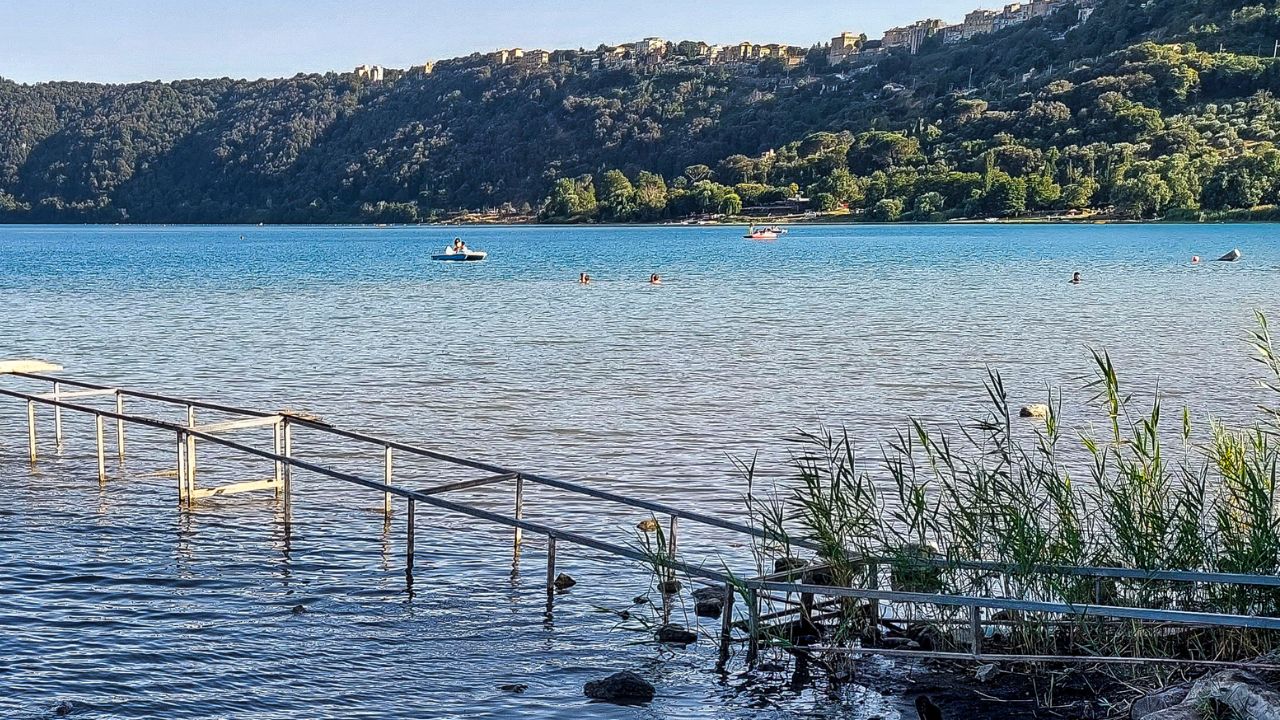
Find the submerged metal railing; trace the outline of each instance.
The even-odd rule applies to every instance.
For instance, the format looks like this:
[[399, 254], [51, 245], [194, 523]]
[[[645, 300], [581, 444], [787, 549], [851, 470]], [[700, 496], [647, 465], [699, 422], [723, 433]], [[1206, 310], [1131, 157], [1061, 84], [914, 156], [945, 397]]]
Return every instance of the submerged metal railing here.
[[[32, 393], [0, 387], [0, 395], [25, 401], [29, 460], [38, 462], [37, 406], [52, 407], [56, 446], [63, 448], [62, 415], [65, 410], [94, 416], [99, 482], [107, 482], [105, 422], [114, 421], [117, 456], [125, 458], [125, 425], [132, 424], [174, 434], [178, 507], [189, 510], [199, 499], [270, 489], [281, 499], [285, 533], [291, 532], [293, 472], [295, 468], [383, 493], [383, 511], [389, 520], [396, 496], [406, 501], [405, 573], [411, 586], [415, 551], [415, 518], [418, 503], [512, 529], [516, 558], [525, 532], [543, 536], [547, 539], [546, 586], [549, 610], [555, 590], [557, 542], [565, 542], [647, 565], [699, 581], [725, 587], [720, 633], [720, 661], [726, 662], [736, 627], [746, 630], [747, 662], [754, 662], [768, 621], [798, 615], [803, 622], [813, 622], [816, 597], [866, 600], [877, 628], [882, 619], [879, 603], [967, 609], [972, 644], [969, 653], [862, 649], [857, 652], [958, 657], [988, 661], [1038, 657], [989, 654], [982, 651], [983, 610], [1039, 613], [1194, 626], [1280, 630], [1280, 618], [1197, 611], [1117, 606], [1102, 604], [1081, 604], [1002, 597], [900, 591], [795, 581], [797, 570], [770, 574], [719, 572], [677, 559], [677, 519], [763, 540], [770, 539], [762, 529], [649, 500], [634, 498], [572, 482], [445, 453], [401, 441], [335, 427], [320, 420], [286, 412], [268, 412], [81, 381], [44, 374], [59, 367], [37, 363], [0, 363], [0, 374], [51, 384], [52, 392]], [[668, 546], [657, 556], [573, 530], [523, 519], [526, 485], [537, 485], [666, 516], [669, 523]], [[1280, 576], [1099, 567], [1053, 566], [1019, 568], [993, 563], [920, 558], [912, 564], [1010, 574], [1040, 573], [1144, 581], [1280, 587]], [[294, 454], [293, 436], [299, 428], [382, 448], [383, 460], [378, 479], [330, 468]], [[197, 484], [197, 442], [209, 443], [273, 463], [274, 473], [269, 478], [201, 488]], [[398, 452], [482, 472], [484, 476], [413, 490], [395, 482], [394, 454]], [[441, 497], [448, 492], [512, 483], [514, 499], [510, 516]], [[153, 401], [185, 411], [185, 423], [126, 413], [127, 399]], [[273, 428], [273, 448], [267, 451], [223, 436], [229, 433], [264, 427]], [[761, 600], [790, 604], [793, 609], [762, 617]], [[1191, 662], [1166, 658], [1093, 658], [1100, 662]], [[233, 415], [234, 419], [198, 424], [197, 410]], [[746, 603], [746, 620], [734, 622], [733, 605], [739, 594]], [[99, 408], [72, 401], [113, 397], [113, 408]], [[893, 563], [893, 558], [864, 558], [872, 566]], [[808, 650], [850, 652], [849, 648], [809, 646]], [[817, 551], [815, 544], [791, 539], [791, 545]], [[1042, 660], [1065, 661], [1074, 658], [1046, 657]]]

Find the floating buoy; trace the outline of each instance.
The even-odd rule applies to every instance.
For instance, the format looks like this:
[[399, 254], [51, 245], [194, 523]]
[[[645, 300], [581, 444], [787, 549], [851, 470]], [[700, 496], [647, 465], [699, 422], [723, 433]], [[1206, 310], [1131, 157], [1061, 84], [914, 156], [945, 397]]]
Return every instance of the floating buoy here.
[[1242, 256], [1242, 254], [1239, 249], [1234, 249], [1218, 259], [1221, 262], [1234, 262], [1239, 260]]
[[1202, 261], [1201, 260], [1200, 256], [1197, 255], [1193, 256], [1191, 260], [1192, 264], [1198, 264]]

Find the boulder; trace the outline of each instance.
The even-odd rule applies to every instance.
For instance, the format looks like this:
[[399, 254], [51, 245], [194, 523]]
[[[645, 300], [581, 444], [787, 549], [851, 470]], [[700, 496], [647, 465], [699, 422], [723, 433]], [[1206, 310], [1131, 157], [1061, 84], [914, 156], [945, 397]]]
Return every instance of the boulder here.
[[654, 686], [633, 672], [623, 671], [602, 679], [588, 682], [584, 686], [584, 693], [587, 697], [597, 700], [616, 703], [624, 703], [647, 702], [653, 699], [655, 692]]
[[642, 521], [637, 524], [637, 530], [648, 533], [655, 532], [660, 528], [658, 521], [655, 519], [650, 518]]
[[522, 683], [513, 683], [511, 684], [504, 684], [499, 686], [499, 689], [505, 692], [519, 694], [525, 692], [529, 685]]
[[564, 590], [577, 584], [575, 579], [565, 573], [560, 573], [555, 578], [553, 582], [555, 589], [560, 590]]
[[980, 683], [985, 683], [992, 679], [998, 673], [999, 669], [997, 665], [992, 663], [979, 666], [975, 671], [975, 677]]
[[774, 573], [791, 572], [797, 570], [802, 569], [808, 565], [807, 561], [800, 558], [790, 557], [779, 557], [774, 560]]
[[661, 643], [670, 644], [688, 645], [697, 641], [697, 635], [684, 628], [677, 625], [669, 624], [659, 627], [655, 634], [656, 640]]
[[1130, 713], [1131, 720], [1201, 720], [1206, 707], [1216, 705], [1230, 711], [1232, 716], [1253, 720], [1280, 720], [1280, 693], [1256, 676], [1243, 670], [1231, 669], [1207, 674], [1194, 682], [1188, 689], [1184, 686], [1166, 689], [1135, 702]]
[[1221, 262], [1234, 262], [1240, 260], [1242, 256], [1240, 249], [1234, 249], [1217, 259]]
[[1280, 720], [1280, 694], [1257, 676], [1242, 670], [1230, 669], [1203, 676], [1193, 684], [1183, 704], [1204, 705], [1206, 701], [1215, 701], [1233, 710], [1236, 716], [1250, 720]]
[[1024, 406], [1020, 409], [1019, 414], [1021, 418], [1045, 419], [1049, 417], [1050, 409], [1047, 404], [1041, 404], [1037, 403]]
[[679, 592], [682, 588], [681, 582], [677, 580], [665, 580], [658, 583], [659, 591], [664, 595], [673, 595]]
[[723, 586], [702, 587], [693, 591], [692, 595], [695, 601], [695, 616], [718, 619], [723, 615], [724, 606], [725, 590]]

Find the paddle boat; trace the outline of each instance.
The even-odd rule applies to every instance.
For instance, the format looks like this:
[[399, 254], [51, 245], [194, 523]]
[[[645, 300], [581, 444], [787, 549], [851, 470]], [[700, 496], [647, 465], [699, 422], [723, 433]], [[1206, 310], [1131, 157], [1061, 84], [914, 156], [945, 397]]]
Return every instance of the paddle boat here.
[[757, 240], [774, 240], [787, 233], [787, 230], [776, 226], [770, 227], [762, 227], [758, 228], [754, 225], [749, 227], [748, 231], [743, 238]]
[[487, 256], [487, 252], [469, 248], [459, 240], [455, 240], [453, 244], [445, 248], [442, 253], [438, 254], [432, 255], [432, 259], [436, 261], [483, 261]]

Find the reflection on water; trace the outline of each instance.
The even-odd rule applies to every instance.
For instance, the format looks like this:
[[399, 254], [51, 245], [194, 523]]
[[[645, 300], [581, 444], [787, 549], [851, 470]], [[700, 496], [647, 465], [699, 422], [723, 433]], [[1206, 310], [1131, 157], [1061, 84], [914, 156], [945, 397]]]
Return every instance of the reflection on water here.
[[[1090, 346], [1109, 349], [1131, 388], [1211, 410], [1228, 421], [1248, 418], [1259, 397], [1243, 339], [1255, 308], [1275, 311], [1280, 248], [1268, 226], [983, 227], [801, 227], [777, 243], [750, 243], [734, 228], [477, 228], [469, 229], [0, 227], [0, 356], [38, 356], [64, 363], [73, 376], [268, 409], [299, 408], [362, 429], [726, 516], [740, 515], [744, 487], [727, 458], [757, 452], [776, 477], [785, 455], [778, 438], [821, 422], [848, 426], [868, 452], [909, 414], [956, 421], [981, 413], [985, 367], [1001, 368], [1017, 403], [1043, 400], [1046, 385], [1062, 385], [1078, 403]], [[675, 653], [644, 644], [641, 623], [601, 611], [625, 609], [649, 581], [642, 569], [561, 543], [557, 564], [580, 580], [547, 617], [542, 587], [545, 540], [527, 537], [519, 567], [512, 569], [509, 533], [427, 508], [420, 509], [412, 598], [405, 592], [403, 507], [386, 526], [379, 496], [299, 472], [293, 533], [286, 538], [270, 493], [207, 501], [189, 515], [176, 512], [171, 439], [131, 433], [128, 456], [98, 488], [90, 419], [68, 415], [66, 454], [55, 458], [50, 442], [35, 473], [26, 466], [24, 407], [0, 400], [0, 675], [4, 716], [41, 717], [62, 699], [81, 717], [395, 717], [456, 716], [613, 717], [803, 715], [893, 717], [872, 691], [761, 693], [761, 684], [715, 675], [713, 642]], [[613, 542], [630, 542], [635, 514], [534, 487], [525, 516], [596, 531]], [[646, 709], [586, 705], [581, 683], [626, 667], [657, 683], [660, 697]], [[335, 467], [377, 476], [381, 453], [300, 433], [295, 448]], [[713, 566], [743, 562], [749, 550], [709, 531], [682, 527], [681, 544]], [[210, 481], [264, 478], [267, 470], [209, 448], [200, 457]], [[398, 460], [397, 476], [417, 488], [466, 477], [437, 463]], [[427, 256], [455, 234], [491, 254], [485, 263], [435, 264]], [[486, 508], [510, 511], [510, 486], [494, 486], [456, 496]], [[1215, 257], [1234, 246], [1244, 250], [1243, 263], [1190, 266], [1191, 255]], [[574, 282], [582, 270], [596, 278], [587, 288]], [[502, 691], [506, 683], [526, 683], [523, 694]]]

